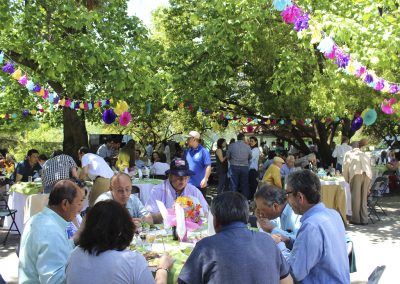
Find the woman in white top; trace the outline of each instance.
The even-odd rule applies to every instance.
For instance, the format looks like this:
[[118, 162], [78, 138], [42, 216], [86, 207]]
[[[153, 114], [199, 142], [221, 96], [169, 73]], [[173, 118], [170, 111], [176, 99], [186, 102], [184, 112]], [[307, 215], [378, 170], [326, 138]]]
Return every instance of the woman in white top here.
[[250, 162], [249, 169], [249, 200], [252, 200], [258, 185], [258, 180], [257, 182], [259, 163], [260, 151], [258, 145], [258, 140], [255, 136], [251, 136], [249, 142], [249, 144], [251, 148], [252, 154], [252, 158]]
[[69, 258], [66, 269], [66, 277], [67, 283], [74, 284], [86, 283], [107, 284], [111, 283], [126, 284], [141, 283], [145, 284], [150, 283], [167, 283], [167, 279], [169, 270], [172, 266], [173, 262], [172, 258], [165, 254], [160, 260], [154, 279], [148, 267], [148, 264], [144, 257], [138, 252], [129, 250], [129, 246], [134, 234], [135, 228], [128, 210], [113, 199], [96, 203], [92, 209], [88, 212], [85, 226], [78, 240], [79, 245], [72, 252]]
[[165, 172], [170, 169], [170, 165], [167, 163], [166, 162], [166, 157], [164, 153], [158, 154], [157, 152], [157, 156], [158, 160], [154, 159], [154, 162], [150, 169], [151, 175], [156, 177], [157, 178], [165, 179], [166, 177]]

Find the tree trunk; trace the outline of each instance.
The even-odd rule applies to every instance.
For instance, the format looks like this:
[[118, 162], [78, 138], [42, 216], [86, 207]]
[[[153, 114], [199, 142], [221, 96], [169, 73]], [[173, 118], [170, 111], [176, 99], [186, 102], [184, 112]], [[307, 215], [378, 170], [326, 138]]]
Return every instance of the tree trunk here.
[[88, 136], [85, 123], [85, 119], [84, 112], [81, 113], [81, 115], [78, 115], [77, 110], [72, 109], [68, 108], [63, 108], [63, 119], [64, 131], [63, 147], [64, 153], [69, 155], [73, 157], [78, 162], [78, 152], [79, 148], [83, 146], [88, 147]]

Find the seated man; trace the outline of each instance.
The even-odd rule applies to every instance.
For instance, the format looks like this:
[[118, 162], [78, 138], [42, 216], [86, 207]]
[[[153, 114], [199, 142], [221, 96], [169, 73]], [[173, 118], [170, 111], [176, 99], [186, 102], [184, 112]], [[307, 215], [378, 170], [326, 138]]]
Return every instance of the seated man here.
[[280, 173], [282, 178], [286, 177], [289, 174], [295, 170], [295, 166], [294, 168], [295, 162], [295, 157], [292, 155], [288, 155], [286, 159], [286, 163], [280, 168]]
[[69, 256], [74, 246], [73, 241], [68, 239], [67, 232], [67, 226], [83, 208], [84, 192], [74, 182], [67, 180], [63, 180], [56, 183], [49, 196], [48, 208], [47, 206], [39, 213], [30, 218], [26, 225], [21, 238], [21, 245], [19, 259], [19, 283], [52, 283], [57, 284], [65, 282], [65, 268]]
[[287, 247], [291, 249], [297, 233], [301, 225], [300, 220], [300, 216], [294, 213], [290, 205], [288, 204], [285, 191], [274, 186], [270, 185], [264, 185], [255, 193], [255, 201], [257, 206], [256, 213], [257, 219], [260, 226], [263, 231], [273, 234], [279, 234], [285, 242]]
[[112, 199], [116, 201], [127, 208], [130, 214], [133, 219], [136, 226], [140, 226], [140, 222], [143, 221], [150, 224], [153, 224], [153, 219], [150, 213], [146, 209], [143, 205], [139, 198], [132, 194], [132, 183], [130, 178], [128, 174], [122, 173], [118, 173], [111, 178], [111, 183], [110, 190], [102, 194], [96, 199], [95, 203], [106, 200]]
[[293, 283], [289, 271], [289, 267], [284, 258], [270, 236], [263, 233], [250, 231], [247, 227], [249, 215], [248, 203], [245, 197], [236, 192], [224, 192], [213, 199], [211, 207], [211, 211], [214, 216], [214, 227], [217, 234], [200, 240], [196, 245], [182, 269], [178, 278], [178, 283], [188, 283], [192, 284], [201, 283]]
[[198, 200], [202, 207], [204, 212], [208, 212], [208, 205], [199, 189], [188, 183], [190, 176], [194, 174], [189, 168], [188, 163], [182, 159], [178, 158], [171, 161], [170, 170], [166, 171], [169, 176], [169, 178], [162, 183], [154, 187], [151, 191], [150, 196], [146, 204], [146, 208], [153, 214], [154, 223], [162, 223], [162, 217], [159, 211], [156, 201], [159, 200], [168, 208], [172, 208], [177, 198], [181, 196], [190, 197], [194, 197]]
[[[299, 230], [291, 252], [288, 256], [287, 260], [290, 266], [291, 274], [296, 281], [303, 283], [350, 283], [349, 262], [346, 245], [346, 239], [344, 225], [340, 216], [337, 211], [325, 207], [321, 200], [321, 187], [319, 179], [314, 173], [308, 170], [302, 170], [290, 174], [287, 179], [287, 188], [286, 192], [289, 202], [295, 213], [304, 215], [301, 218], [301, 226]], [[286, 250], [283, 241], [278, 244], [282, 251]]]
[[29, 176], [33, 178], [35, 175], [35, 177], [39, 175], [39, 171], [42, 169], [38, 162], [38, 159], [39, 155], [38, 151], [34, 149], [30, 149], [27, 154], [27, 156], [25, 160], [20, 162], [17, 166], [15, 172], [15, 181], [18, 182], [28, 182], [28, 178]]
[[282, 188], [282, 182], [281, 178], [280, 169], [284, 163], [285, 163], [283, 159], [277, 156], [273, 158], [273, 162], [268, 168], [263, 177], [262, 182], [266, 182], [266, 183], [274, 185], [279, 188]]

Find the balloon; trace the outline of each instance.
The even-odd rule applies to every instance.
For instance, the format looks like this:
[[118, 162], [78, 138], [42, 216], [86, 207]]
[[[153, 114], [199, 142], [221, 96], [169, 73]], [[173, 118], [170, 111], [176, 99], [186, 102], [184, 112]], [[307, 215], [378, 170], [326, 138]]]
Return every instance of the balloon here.
[[116, 114], [114, 113], [113, 109], [108, 109], [106, 110], [105, 110], [102, 117], [104, 122], [107, 124], [110, 124], [114, 122], [116, 118]]
[[124, 112], [120, 115], [119, 122], [121, 126], [126, 126], [131, 122], [132, 118], [130, 113], [128, 112]]
[[384, 102], [382, 102], [381, 106], [381, 110], [386, 114], [390, 115], [395, 113], [395, 111], [392, 107], [393, 104], [397, 102], [396, 101], [394, 98], [392, 98], [388, 100], [385, 99]]
[[360, 129], [363, 123], [363, 120], [361, 116], [357, 116], [359, 117], [356, 117], [353, 121], [351, 125], [351, 129], [354, 133], [355, 132]]
[[377, 117], [377, 112], [373, 109], [369, 109], [365, 114], [363, 118], [364, 118], [364, 124], [368, 126], [373, 124], [376, 121]]

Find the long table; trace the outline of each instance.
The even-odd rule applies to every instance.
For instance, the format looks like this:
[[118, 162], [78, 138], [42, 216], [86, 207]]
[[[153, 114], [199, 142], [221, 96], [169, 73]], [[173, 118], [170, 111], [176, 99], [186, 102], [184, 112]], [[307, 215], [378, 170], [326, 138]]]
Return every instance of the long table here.
[[350, 187], [348, 183], [343, 180], [345, 179], [339, 178], [329, 180], [321, 180], [321, 195], [322, 201], [326, 207], [334, 209], [338, 211], [346, 225], [347, 216], [352, 216], [351, 203], [351, 198]]

